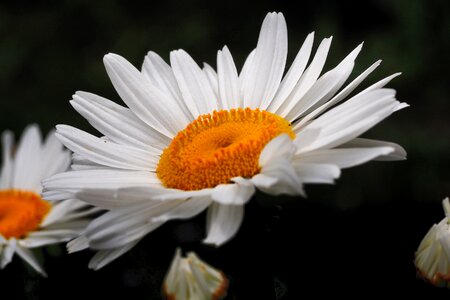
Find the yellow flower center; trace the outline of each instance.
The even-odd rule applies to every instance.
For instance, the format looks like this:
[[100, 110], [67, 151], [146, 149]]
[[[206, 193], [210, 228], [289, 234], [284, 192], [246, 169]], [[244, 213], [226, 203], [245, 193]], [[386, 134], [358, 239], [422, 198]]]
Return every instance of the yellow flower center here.
[[43, 200], [39, 195], [33, 192], [17, 190], [0, 190], [0, 235], [7, 239], [12, 238], [20, 238], [26, 236], [28, 232], [36, 230], [39, 226], [46, 215], [50, 210], [51, 206], [48, 202]]
[[213, 187], [219, 184], [229, 183], [231, 178], [239, 176], [249, 178], [260, 172], [260, 167], [258, 162], [260, 154], [266, 144], [275, 137], [283, 133], [287, 134], [293, 139], [295, 135], [288, 121], [270, 112], [247, 108], [245, 109], [240, 108], [236, 109], [215, 111], [211, 114], [201, 115], [183, 130], [179, 132], [162, 154], [156, 171], [159, 178], [166, 187], [185, 190], [198, 190]]

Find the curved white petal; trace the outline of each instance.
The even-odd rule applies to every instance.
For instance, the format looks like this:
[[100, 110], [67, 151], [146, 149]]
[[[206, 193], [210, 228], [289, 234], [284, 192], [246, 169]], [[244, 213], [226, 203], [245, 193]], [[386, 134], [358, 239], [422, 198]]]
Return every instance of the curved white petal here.
[[2, 166], [0, 176], [0, 189], [6, 189], [10, 187], [12, 182], [13, 169], [12, 150], [14, 138], [13, 132], [9, 131], [4, 131], [1, 136], [2, 146]]
[[167, 212], [152, 218], [152, 222], [165, 222], [169, 220], [178, 219], [188, 219], [193, 217], [204, 211], [212, 202], [211, 196], [207, 195], [208, 196], [193, 197], [186, 200], [181, 203]]
[[89, 268], [94, 270], [98, 270], [132, 249], [140, 240], [136, 240], [136, 241], [131, 242], [124, 246], [112, 249], [106, 250], [101, 250], [96, 253], [90, 261], [88, 266]]
[[42, 152], [42, 139], [40, 131], [36, 124], [28, 126], [25, 130], [18, 145], [14, 160], [14, 167], [12, 182], [12, 187], [20, 189], [37, 190], [40, 188], [40, 184], [42, 168], [41, 162]]
[[248, 75], [243, 83], [243, 101], [244, 107], [257, 108], [266, 109], [269, 105], [275, 94], [280, 84], [286, 63], [287, 51], [287, 32], [286, 23], [284, 17], [281, 13], [269, 13], [264, 20], [262, 26], [257, 45], [255, 54], [251, 61], [248, 71]]
[[153, 89], [147, 84], [148, 82], [139, 71], [126, 60], [120, 56], [115, 54], [109, 54], [104, 56], [104, 63], [108, 74], [116, 90], [122, 99], [139, 118], [147, 124], [167, 137], [171, 138], [175, 135], [188, 124], [190, 120], [186, 119], [185, 114], [181, 112], [179, 107], [169, 105], [171, 102], [167, 100], [167, 96], [162, 93], [157, 89]]
[[[202, 71], [205, 75], [216, 97], [216, 99], [220, 99], [219, 94], [219, 90], [218, 75], [214, 69], [208, 64], [207, 63], [203, 63], [203, 67]], [[218, 107], [218, 109], [223, 109], [222, 104], [219, 100]]]
[[194, 118], [189, 109], [184, 101], [180, 90], [173, 72], [171, 68], [159, 55], [154, 52], [150, 51], [145, 58], [143, 65], [142, 70], [143, 75], [148, 79], [153, 88], [159, 89], [163, 94], [167, 95], [166, 100], [171, 102], [169, 107], [179, 107], [179, 110], [185, 115], [186, 119], [194, 120]]
[[61, 142], [68, 148], [85, 158], [96, 163], [114, 168], [144, 171], [148, 171], [155, 170], [159, 159], [157, 155], [148, 152], [131, 146], [117, 144], [104, 139], [101, 139], [76, 128], [66, 125], [58, 125], [56, 135]]
[[255, 187], [252, 182], [241, 177], [236, 177], [231, 180], [235, 183], [225, 184], [221, 184], [215, 187], [211, 195], [212, 199], [216, 202], [226, 205], [244, 205], [251, 198], [255, 191]]
[[129, 243], [141, 238], [164, 223], [162, 222], [152, 222], [151, 218], [170, 211], [184, 200], [173, 200], [171, 201], [149, 201], [131, 204], [123, 208], [109, 211], [89, 224], [84, 233], [89, 240], [90, 247], [97, 249], [108, 249], [121, 247]]
[[76, 199], [65, 198], [68, 200], [61, 201], [57, 201], [52, 204], [52, 208], [46, 216], [42, 223], [41, 222], [41, 227], [44, 227], [54, 223], [58, 222], [74, 212], [86, 207], [86, 204]]
[[12, 238], [11, 238], [2, 245], [0, 243], [0, 268], [4, 269], [3, 268], [10, 263], [12, 259], [17, 247], [17, 243], [16, 239]]
[[295, 59], [282, 81], [278, 90], [273, 100], [268, 107], [268, 111], [274, 112], [276, 113], [280, 107], [288, 97], [291, 93], [302, 75], [305, 69], [310, 56], [313, 44], [314, 36], [314, 32], [308, 35], [298, 53], [297, 54]]
[[333, 164], [317, 163], [318, 164], [312, 163], [303, 163], [300, 161], [294, 161], [293, 164], [296, 173], [298, 177], [302, 182], [307, 183], [313, 183], [334, 184], [335, 179], [339, 178], [341, 172], [339, 167]]
[[308, 114], [293, 126], [294, 131], [296, 131], [305, 124], [312, 120], [323, 112], [346, 98], [354, 89], [358, 87], [361, 82], [377, 68], [380, 64], [382, 60], [379, 60], [373, 64], [356, 78], [336, 95], [329, 101], [325, 103], [318, 107]]
[[329, 111], [317, 119], [310, 123], [307, 127], [320, 129], [319, 137], [311, 144], [302, 148], [301, 152], [313, 151], [318, 149], [333, 148], [349, 141], [357, 137], [394, 112], [402, 104], [395, 100], [395, 90], [380, 89], [359, 96], [351, 99], [337, 107]]
[[259, 165], [264, 168], [267, 165], [273, 160], [281, 158], [291, 159], [296, 151], [296, 147], [293, 142], [289, 137], [289, 136], [285, 134], [281, 134], [270, 141], [264, 148], [260, 155], [259, 160]]
[[67, 249], [69, 254], [72, 253], [76, 252], [89, 248], [89, 241], [85, 235], [81, 234], [81, 235], [74, 239], [68, 243], [67, 244]]
[[393, 149], [392, 152], [378, 157], [373, 160], [386, 161], [402, 160], [406, 159], [407, 153], [403, 147], [395, 143], [383, 141], [367, 139], [363, 138], [356, 138], [346, 143], [341, 145], [340, 147], [347, 148], [362, 148], [385, 147], [389, 147]]
[[[145, 187], [155, 185], [159, 185], [159, 180], [154, 173], [139, 171], [131, 171], [112, 169], [88, 170], [73, 171], [57, 174], [48, 178], [43, 181], [43, 185], [46, 190], [61, 190], [67, 192], [76, 192], [81, 189], [87, 189], [91, 188], [102, 189], [117, 189], [127, 187]], [[44, 190], [43, 197], [46, 198], [46, 193]]]
[[311, 63], [298, 81], [291, 93], [286, 99], [280, 107], [275, 113], [281, 116], [286, 116], [292, 109], [301, 98], [306, 94], [316, 81], [320, 74], [325, 63], [327, 56], [331, 43], [332, 37], [322, 40]]
[[47, 277], [47, 275], [45, 271], [37, 259], [30, 250], [26, 248], [19, 245], [17, 245], [16, 252], [20, 257], [24, 260], [38, 272], [45, 277]]
[[[47, 230], [34, 232], [28, 235], [25, 239], [19, 240], [19, 245], [23, 247], [30, 248], [34, 248], [59, 243], [66, 242], [77, 236], [80, 232], [80, 230], [64, 229], [57, 230]], [[83, 225], [86, 226], [88, 222], [87, 219]]]
[[298, 175], [293, 167], [291, 159], [280, 157], [272, 160], [263, 167], [260, 173], [254, 176], [251, 180], [257, 188], [268, 194], [275, 195], [285, 194], [292, 195], [304, 195], [303, 184], [302, 178]]
[[109, 100], [94, 94], [78, 91], [70, 102], [73, 107], [95, 128], [109, 139], [119, 144], [134, 146], [153, 153], [155, 150], [162, 150], [170, 143], [170, 139], [145, 123], [134, 114], [129, 108], [123, 107]]
[[350, 75], [353, 69], [355, 60], [362, 48], [362, 44], [357, 47], [337, 66], [320, 77], [302, 97], [298, 99], [294, 106], [290, 110], [285, 117], [288, 120], [292, 121], [316, 108], [332, 98], [337, 91], [341, 88]]
[[231, 54], [228, 48], [225, 46], [221, 51], [219, 50], [217, 54], [218, 83], [219, 88], [220, 100], [222, 105], [221, 109], [228, 109], [241, 107], [241, 101], [239, 87], [239, 80], [237, 70], [235, 65]]
[[212, 203], [208, 210], [207, 217], [207, 236], [202, 242], [206, 244], [211, 244], [215, 246], [221, 246], [232, 238], [237, 232], [242, 222], [244, 214], [244, 205], [223, 205], [219, 203]]
[[71, 156], [70, 152], [63, 148], [63, 146], [60, 141], [56, 138], [54, 129], [49, 132], [43, 145], [41, 163], [43, 167], [40, 176], [41, 179], [48, 177], [57, 173], [62, 172], [67, 170], [70, 164], [71, 160]]
[[[208, 114], [217, 109], [217, 99], [205, 75], [200, 68], [190, 56], [183, 50], [171, 51], [170, 57], [171, 65], [176, 78], [184, 100], [194, 117], [195, 118], [202, 114]], [[188, 124], [186, 122], [185, 126], [182, 129]]]
[[356, 166], [366, 162], [374, 159], [380, 156], [387, 155], [394, 152], [394, 148], [388, 147], [374, 147], [370, 148], [341, 148], [318, 150], [311, 152], [302, 154], [298, 156], [297, 161], [300, 163], [327, 164], [333, 164], [341, 168], [346, 168]]

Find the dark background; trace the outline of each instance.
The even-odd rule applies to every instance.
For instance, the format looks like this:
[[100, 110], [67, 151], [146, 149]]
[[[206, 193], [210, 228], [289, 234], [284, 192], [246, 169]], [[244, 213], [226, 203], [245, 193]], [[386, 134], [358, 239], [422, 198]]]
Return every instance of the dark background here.
[[450, 193], [449, 157], [450, 149], [449, 96], [450, 10], [449, 1], [326, 1], [259, 1], [253, 4], [242, 1], [203, 2], [198, 0], [182, 1], [1, 1], [0, 6], [0, 130], [12, 129], [18, 136], [27, 124], [35, 121], [46, 132], [59, 123], [70, 124], [91, 132], [96, 132], [71, 107], [68, 101], [76, 90], [89, 91], [120, 102], [103, 68], [102, 57], [109, 52], [119, 53], [139, 68], [147, 51], [153, 50], [167, 60], [172, 49], [184, 48], [200, 63], [205, 61], [215, 66], [216, 51], [227, 43], [240, 69], [247, 54], [255, 46], [262, 20], [268, 11], [282, 11], [286, 17], [289, 35], [289, 63], [293, 59], [307, 34], [316, 31], [315, 45], [332, 34], [334, 38], [325, 70], [332, 68], [361, 41], [365, 41], [352, 78], [379, 58], [384, 62], [370, 77], [365, 86], [398, 71], [404, 73], [388, 85], [398, 91], [398, 97], [412, 106], [397, 113], [367, 133], [366, 137], [393, 141], [405, 146], [409, 160], [395, 163], [375, 162], [344, 171], [336, 186], [307, 186], [308, 199], [284, 197], [270, 198], [258, 193], [246, 208], [245, 221], [237, 237], [219, 250], [203, 246], [198, 241], [203, 236], [204, 216], [185, 222], [170, 222], [145, 238], [137, 247], [100, 271], [95, 272], [87, 269], [91, 251], [66, 256], [63, 247], [50, 247], [40, 251], [50, 278], [44, 280], [17, 259], [0, 272], [0, 299], [89, 299], [93, 298], [142, 299], [159, 299], [161, 283], [175, 249], [180, 244], [184, 250], [194, 250], [205, 260], [224, 271], [230, 279], [229, 299], [300, 299], [328, 295], [362, 297], [373, 295], [425, 295], [427, 299], [448, 294], [448, 290], [434, 288], [417, 278], [413, 264], [414, 252], [429, 227], [444, 217], [440, 201]]

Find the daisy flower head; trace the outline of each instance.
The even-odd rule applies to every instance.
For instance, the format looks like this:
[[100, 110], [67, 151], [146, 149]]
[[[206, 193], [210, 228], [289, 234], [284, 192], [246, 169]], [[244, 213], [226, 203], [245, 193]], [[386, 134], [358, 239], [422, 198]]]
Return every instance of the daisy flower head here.
[[42, 190], [41, 179], [65, 171], [70, 165], [70, 152], [64, 149], [62, 145], [56, 138], [52, 130], [43, 142], [38, 126], [31, 125], [26, 128], [20, 141], [15, 148], [13, 134], [8, 131], [2, 133], [2, 148], [3, 162], [0, 175], [0, 267], [3, 268], [10, 263], [15, 253], [41, 274], [46, 276], [44, 270], [30, 249], [43, 246], [67, 241], [77, 236], [85, 228], [89, 221], [85, 216], [99, 209], [94, 208], [86, 210], [87, 204], [78, 200], [72, 199], [65, 201], [46, 201], [40, 194]]
[[408, 105], [395, 100], [395, 90], [383, 87], [398, 74], [387, 77], [346, 99], [381, 62], [376, 62], [344, 87], [362, 45], [358, 46], [333, 69], [321, 75], [331, 43], [331, 38], [323, 39], [312, 57], [314, 33], [308, 35], [291, 66], [285, 71], [287, 51], [287, 32], [285, 20], [281, 13], [269, 13], [264, 20], [256, 47], [249, 55], [239, 72], [227, 46], [217, 52], [217, 71], [205, 63], [202, 69], [183, 49], [170, 52], [170, 65], [154, 52], [149, 52], [140, 71], [119, 55], [107, 54], [104, 58], [106, 70], [115, 88], [127, 107], [90, 93], [76, 92], [70, 104], [104, 136], [98, 137], [67, 125], [58, 125], [56, 134], [62, 143], [75, 152], [72, 171], [51, 177], [43, 183], [47, 192], [53, 199], [64, 199], [69, 193], [86, 202], [110, 211], [91, 223], [81, 237], [69, 244], [69, 251], [75, 251], [90, 247], [101, 251], [91, 262], [91, 267], [98, 268], [128, 250], [147, 234], [168, 220], [190, 218], [207, 209], [207, 234], [204, 243], [220, 246], [236, 234], [244, 216], [244, 206], [257, 189], [270, 194], [304, 195], [304, 183], [333, 183], [340, 175], [340, 169], [355, 166], [374, 159], [405, 159], [405, 151], [397, 144], [358, 137], [390, 114]]
[[221, 299], [226, 296], [228, 285], [228, 281], [223, 272], [214, 268], [203, 261], [193, 252], [188, 253], [186, 258], [181, 256], [181, 250], [177, 249], [164, 281], [163, 288], [163, 294], [167, 299], [174, 300], [216, 300]]
[[419, 276], [435, 286], [442, 287], [450, 287], [450, 204], [448, 196], [447, 198], [443, 200], [443, 206], [446, 216], [438, 224], [434, 224], [427, 233], [421, 242], [415, 255], [415, 263]]

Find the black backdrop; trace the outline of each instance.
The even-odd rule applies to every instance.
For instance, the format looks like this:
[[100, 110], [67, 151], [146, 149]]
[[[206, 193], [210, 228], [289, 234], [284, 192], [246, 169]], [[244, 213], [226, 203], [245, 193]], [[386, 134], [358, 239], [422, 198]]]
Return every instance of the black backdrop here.
[[374, 162], [345, 171], [334, 186], [307, 186], [308, 198], [292, 197], [271, 198], [259, 193], [246, 207], [245, 221], [237, 237], [219, 250], [203, 246], [198, 242], [204, 234], [204, 215], [186, 222], [170, 222], [148, 236], [134, 249], [100, 271], [95, 272], [87, 269], [91, 251], [67, 255], [62, 247], [49, 247], [38, 253], [45, 262], [49, 278], [41, 278], [17, 258], [0, 273], [1, 299], [88, 299], [96, 297], [126, 299], [159, 299], [162, 279], [178, 244], [185, 250], [195, 250], [201, 257], [227, 274], [231, 283], [228, 299], [300, 299], [312, 295], [350, 296], [424, 294], [427, 298], [448, 294], [447, 290], [434, 288], [416, 278], [413, 262], [414, 252], [429, 227], [443, 217], [440, 201], [450, 193], [449, 156], [450, 151], [448, 78], [450, 41], [449, 1], [264, 1], [253, 4], [241, 1], [205, 2], [195, 0], [174, 2], [130, 1], [1, 1], [0, 6], [0, 130], [11, 129], [18, 135], [29, 122], [38, 122], [45, 132], [61, 122], [96, 133], [70, 106], [68, 101], [76, 90], [90, 91], [120, 102], [103, 68], [102, 57], [109, 52], [119, 53], [139, 67], [147, 50], [154, 50], [167, 60], [171, 49], [184, 48], [199, 62], [205, 61], [215, 66], [215, 52], [225, 44], [229, 46], [239, 66], [256, 43], [260, 25], [268, 11], [282, 11], [288, 23], [290, 62], [309, 31], [316, 31], [316, 46], [319, 39], [334, 35], [326, 70], [332, 67], [362, 41], [366, 41], [356, 64], [354, 75], [381, 57], [383, 64], [369, 79], [366, 84], [398, 71], [404, 74], [388, 85], [398, 90], [398, 98], [409, 103], [411, 107], [396, 113], [364, 136], [401, 143], [408, 152], [408, 161], [390, 163]]

